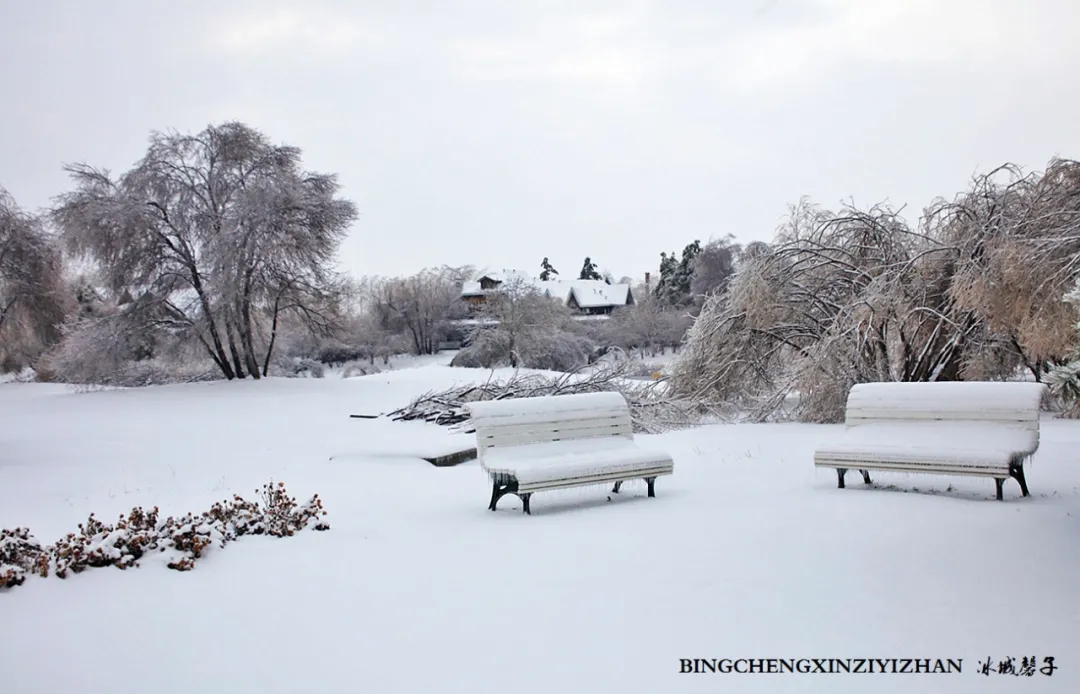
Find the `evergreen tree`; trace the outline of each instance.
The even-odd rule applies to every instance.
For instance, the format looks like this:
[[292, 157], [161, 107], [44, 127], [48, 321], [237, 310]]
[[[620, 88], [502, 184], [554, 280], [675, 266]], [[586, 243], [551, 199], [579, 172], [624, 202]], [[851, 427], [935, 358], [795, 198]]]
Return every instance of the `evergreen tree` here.
[[677, 288], [677, 292], [680, 298], [690, 299], [691, 291], [691, 282], [693, 275], [694, 261], [701, 251], [700, 240], [696, 240], [692, 243], [687, 245], [683, 250], [681, 259], [676, 269], [675, 283]]
[[663, 304], [670, 304], [675, 287], [675, 277], [678, 267], [678, 263], [674, 253], [669, 256], [666, 252], [660, 252], [661, 259], [659, 271], [659, 277], [654, 294], [658, 301]]
[[683, 306], [691, 301], [691, 283], [693, 276], [694, 262], [701, 250], [700, 241], [696, 240], [685, 246], [680, 259], [674, 254], [661, 253], [660, 274], [655, 293], [658, 300], [663, 304], [670, 306]]
[[540, 281], [548, 281], [559, 274], [557, 270], [550, 264], [548, 257], [544, 257], [541, 265], [542, 271], [539, 277]]
[[590, 257], [586, 257], [580, 274], [578, 279], [587, 280], [602, 280], [603, 278], [597, 270], [595, 265], [592, 262]]

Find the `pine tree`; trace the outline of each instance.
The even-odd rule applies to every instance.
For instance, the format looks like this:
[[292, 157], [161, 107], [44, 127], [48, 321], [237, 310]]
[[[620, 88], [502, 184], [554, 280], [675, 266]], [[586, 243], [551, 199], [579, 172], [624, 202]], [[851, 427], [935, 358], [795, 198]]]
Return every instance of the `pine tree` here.
[[659, 277], [654, 294], [658, 301], [663, 304], [671, 304], [675, 294], [677, 291], [675, 274], [677, 274], [678, 264], [674, 253], [669, 256], [666, 252], [660, 252], [661, 259], [659, 271]]
[[557, 270], [550, 264], [548, 257], [544, 257], [541, 265], [542, 271], [539, 277], [540, 281], [548, 281], [559, 274]]
[[681, 306], [690, 302], [694, 262], [701, 250], [700, 241], [696, 240], [684, 247], [680, 260], [674, 252], [670, 255], [661, 252], [660, 275], [655, 293], [658, 300], [665, 305], [674, 306]]
[[586, 257], [580, 274], [578, 279], [585, 280], [599, 280], [603, 279], [592, 262], [590, 257]]
[[687, 245], [683, 250], [681, 259], [676, 270], [676, 283], [678, 294], [681, 298], [690, 299], [694, 261], [701, 251], [700, 240], [696, 240], [692, 243]]

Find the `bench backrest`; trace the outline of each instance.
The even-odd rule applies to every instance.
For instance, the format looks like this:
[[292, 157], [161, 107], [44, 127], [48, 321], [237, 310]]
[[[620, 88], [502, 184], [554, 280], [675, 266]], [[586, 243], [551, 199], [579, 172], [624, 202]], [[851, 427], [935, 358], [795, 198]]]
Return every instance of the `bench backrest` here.
[[482, 457], [484, 451], [490, 448], [564, 440], [616, 437], [632, 438], [632, 428], [628, 405], [624, 397], [616, 392], [591, 393], [484, 401], [466, 404], [476, 431], [478, 455]]
[[1021, 382], [890, 382], [858, 384], [851, 388], [847, 401], [845, 421], [848, 426], [901, 421], [989, 422], [1000, 425], [1011, 424], [1037, 430], [1042, 399], [1047, 389], [1044, 384]]

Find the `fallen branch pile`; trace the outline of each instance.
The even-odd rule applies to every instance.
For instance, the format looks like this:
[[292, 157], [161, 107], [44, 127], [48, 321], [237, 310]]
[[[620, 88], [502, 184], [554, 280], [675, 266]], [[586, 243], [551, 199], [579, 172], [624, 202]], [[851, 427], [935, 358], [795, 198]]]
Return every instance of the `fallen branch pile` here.
[[[453, 428], [468, 427], [469, 417], [465, 405], [471, 402], [593, 392], [620, 392], [629, 404], [633, 428], [636, 433], [655, 433], [702, 424], [718, 416], [716, 412], [699, 404], [664, 397], [662, 381], [635, 382], [627, 377], [634, 364], [628, 360], [605, 364], [587, 373], [573, 372], [554, 377], [536, 373], [516, 373], [507, 380], [498, 381], [490, 379], [481, 384], [454, 387], [443, 391], [426, 393], [402, 408], [380, 415], [396, 421], [423, 421]], [[465, 433], [472, 433], [472, 428], [464, 428]]]
[[265, 484], [261, 491], [261, 501], [248, 501], [236, 494], [232, 499], [216, 503], [205, 513], [160, 519], [157, 506], [150, 511], [136, 506], [127, 516], [121, 515], [115, 526], [105, 523], [91, 515], [86, 524], [79, 524], [77, 533], [70, 533], [53, 545], [44, 546], [33, 537], [28, 528], [0, 529], [0, 590], [21, 585], [28, 574], [64, 578], [70, 573], [79, 573], [88, 568], [111, 566], [123, 569], [139, 565], [138, 561], [152, 552], [161, 553], [169, 568], [187, 572], [213, 543], [223, 548], [227, 543], [245, 535], [291, 536], [310, 525], [320, 531], [329, 529], [321, 499], [316, 495], [300, 506], [285, 490], [283, 482]]

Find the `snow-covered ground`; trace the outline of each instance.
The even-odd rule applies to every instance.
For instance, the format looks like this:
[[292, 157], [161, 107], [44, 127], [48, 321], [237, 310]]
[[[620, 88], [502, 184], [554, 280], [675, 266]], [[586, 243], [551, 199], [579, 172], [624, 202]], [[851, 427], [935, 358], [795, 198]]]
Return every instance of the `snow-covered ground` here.
[[[97, 693], [498, 692], [676, 693], [681, 692], [949, 692], [1080, 691], [1080, 422], [1045, 421], [1040, 451], [1027, 475], [1034, 496], [1022, 500], [1013, 481], [999, 504], [991, 481], [878, 474], [881, 485], [835, 489], [835, 475], [812, 466], [812, 449], [831, 427], [803, 425], [720, 425], [641, 439], [674, 453], [675, 475], [658, 480], [656, 499], [645, 499], [643, 483], [629, 483], [613, 501], [603, 489], [537, 494], [529, 517], [507, 496], [496, 514], [486, 510], [490, 489], [475, 462], [444, 469], [399, 454], [465, 437], [431, 425], [348, 418], [397, 408], [419, 393], [489, 376], [490, 372], [446, 368], [434, 362], [360, 378], [284, 379], [80, 393], [53, 384], [0, 384], [0, 527], [27, 526], [49, 543], [94, 512], [107, 521], [137, 505], [158, 505], [166, 515], [200, 510], [236, 492], [250, 497], [268, 479], [283, 480], [298, 499], [321, 494], [333, 529], [286, 539], [246, 537], [206, 556], [187, 574], [151, 564], [135, 570], [95, 569], [63, 580], [34, 578], [0, 596], [0, 693]], [[680, 674], [680, 658], [963, 658], [961, 675]], [[1058, 672], [1031, 678], [977, 674], [978, 660], [1055, 656]]]

